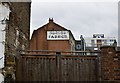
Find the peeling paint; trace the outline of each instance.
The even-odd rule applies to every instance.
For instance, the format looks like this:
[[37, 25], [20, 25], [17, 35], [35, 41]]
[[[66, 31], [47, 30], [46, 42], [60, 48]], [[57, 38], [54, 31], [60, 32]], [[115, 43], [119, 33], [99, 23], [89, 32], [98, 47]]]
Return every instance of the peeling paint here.
[[16, 28], [16, 37], [14, 46], [17, 48], [19, 45], [19, 40], [18, 42], [19, 37], [19, 33], [20, 35], [18, 28]]
[[3, 68], [4, 67], [4, 56], [5, 46], [4, 41], [5, 43], [5, 30], [7, 23], [6, 25], [6, 20], [9, 20], [9, 16], [10, 10], [7, 4], [4, 4], [4, 6], [1, 2], [0, 5], [0, 37], [1, 35], [0, 40], [0, 58], [3, 57], [3, 59], [0, 60], [0, 65], [1, 63], [0, 68]]
[[[0, 3], [0, 69], [3, 68], [4, 68], [4, 59], [5, 45], [5, 37], [6, 31], [5, 33], [6, 24], [7, 26], [6, 20], [9, 20], [9, 16], [10, 10], [9, 6], [6, 2], [5, 4]], [[3, 77], [1, 73], [0, 75], [0, 83], [5, 79]]]
[[[22, 51], [18, 51], [23, 49], [25, 49], [23, 50], [29, 49], [29, 38], [30, 24], [29, 26], [30, 18], [30, 5], [31, 3], [27, 2], [29, 3], [21, 3], [7, 2], [9, 3], [5, 2], [4, 3], [0, 3], [0, 37], [1, 35], [0, 40], [1, 40], [0, 43], [1, 46], [0, 47], [0, 54], [1, 52], [1, 48], [3, 49], [2, 55], [4, 56], [5, 54], [5, 60], [4, 62], [3, 60], [3, 66], [4, 68], [3, 67], [4, 72], [3, 72], [5, 80], [16, 80], [16, 56], [20, 53], [17, 53]], [[0, 59], [0, 63], [1, 65], [1, 61]], [[5, 68], [4, 66], [5, 65]], [[5, 64], [4, 63], [5, 62]]]

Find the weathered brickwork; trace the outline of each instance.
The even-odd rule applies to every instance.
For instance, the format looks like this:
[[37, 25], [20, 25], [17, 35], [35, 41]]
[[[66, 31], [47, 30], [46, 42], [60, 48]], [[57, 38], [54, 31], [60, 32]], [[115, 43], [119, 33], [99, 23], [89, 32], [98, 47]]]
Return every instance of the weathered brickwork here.
[[15, 74], [15, 57], [18, 49], [19, 50], [24, 50], [29, 48], [29, 44], [30, 30], [30, 6], [31, 8], [30, 4], [32, 3], [28, 2], [9, 2], [10, 10], [11, 12], [10, 13], [9, 20], [7, 22], [6, 32], [5, 47], [5, 68], [6, 74], [10, 74], [13, 73], [12, 75], [14, 76], [12, 76], [15, 80], [14, 72]]
[[116, 47], [108, 46], [103, 46], [105, 47], [101, 47], [101, 57], [100, 55], [101, 59], [100, 61], [101, 63], [101, 70], [102, 80], [111, 81], [120, 81], [120, 51], [116, 51], [115, 48]]

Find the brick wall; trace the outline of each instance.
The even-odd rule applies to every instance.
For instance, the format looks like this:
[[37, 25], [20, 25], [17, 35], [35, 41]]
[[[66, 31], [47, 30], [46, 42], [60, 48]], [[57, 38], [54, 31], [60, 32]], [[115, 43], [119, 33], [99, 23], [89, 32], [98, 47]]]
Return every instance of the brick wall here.
[[116, 48], [112, 46], [104, 46], [102, 47], [101, 48], [101, 57], [100, 55], [101, 59], [100, 57], [101, 67], [101, 77], [102, 75], [101, 79], [102, 78], [101, 80], [108, 81], [120, 81], [120, 52], [118, 52], [114, 49]]
[[[35, 29], [32, 35], [32, 37], [30, 41], [30, 50], [52, 50], [67, 51], [74, 51], [75, 47], [75, 41], [73, 36], [72, 35], [71, 33], [70, 35], [70, 39], [68, 40], [47, 40], [47, 31], [68, 31], [70, 34], [70, 31], [57, 24], [54, 22], [52, 21], [54, 20], [50, 20], [48, 21], [50, 22], [45, 25], [41, 27], [36, 30]], [[74, 45], [74, 49], [72, 49], [73, 47]]]
[[5, 67], [6, 75], [9, 74], [9, 75], [12, 74], [12, 78], [16, 79], [15, 78], [15, 74], [14, 76], [15, 70], [15, 57], [18, 49], [19, 50], [24, 50], [29, 48], [29, 44], [30, 30], [30, 6], [31, 8], [30, 4], [31, 6], [30, 2], [10, 2], [9, 4], [8, 2], [11, 11], [10, 13], [9, 20], [7, 22], [6, 33], [5, 48]]

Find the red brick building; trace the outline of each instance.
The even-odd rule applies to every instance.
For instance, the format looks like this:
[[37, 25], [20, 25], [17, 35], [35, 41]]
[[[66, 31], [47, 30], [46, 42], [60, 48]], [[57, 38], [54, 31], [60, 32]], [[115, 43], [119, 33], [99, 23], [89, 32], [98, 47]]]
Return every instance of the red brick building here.
[[36, 30], [34, 30], [30, 41], [30, 50], [47, 50], [51, 51], [49, 50], [56, 51], [74, 51], [75, 49], [75, 40], [73, 35], [70, 30], [67, 29], [57, 24], [52, 20], [54, 19], [49, 19], [49, 23], [46, 24]]

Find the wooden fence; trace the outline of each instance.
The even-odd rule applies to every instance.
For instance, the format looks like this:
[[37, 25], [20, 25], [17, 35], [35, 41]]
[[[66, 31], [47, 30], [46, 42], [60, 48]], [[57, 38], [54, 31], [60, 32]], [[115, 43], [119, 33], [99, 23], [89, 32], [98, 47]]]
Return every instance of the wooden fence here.
[[78, 55], [42, 55], [36, 54], [38, 55], [21, 54], [19, 58], [16, 59], [16, 77], [17, 81], [98, 81], [99, 79], [99, 65], [98, 61], [99, 59], [97, 55], [82, 56]]

